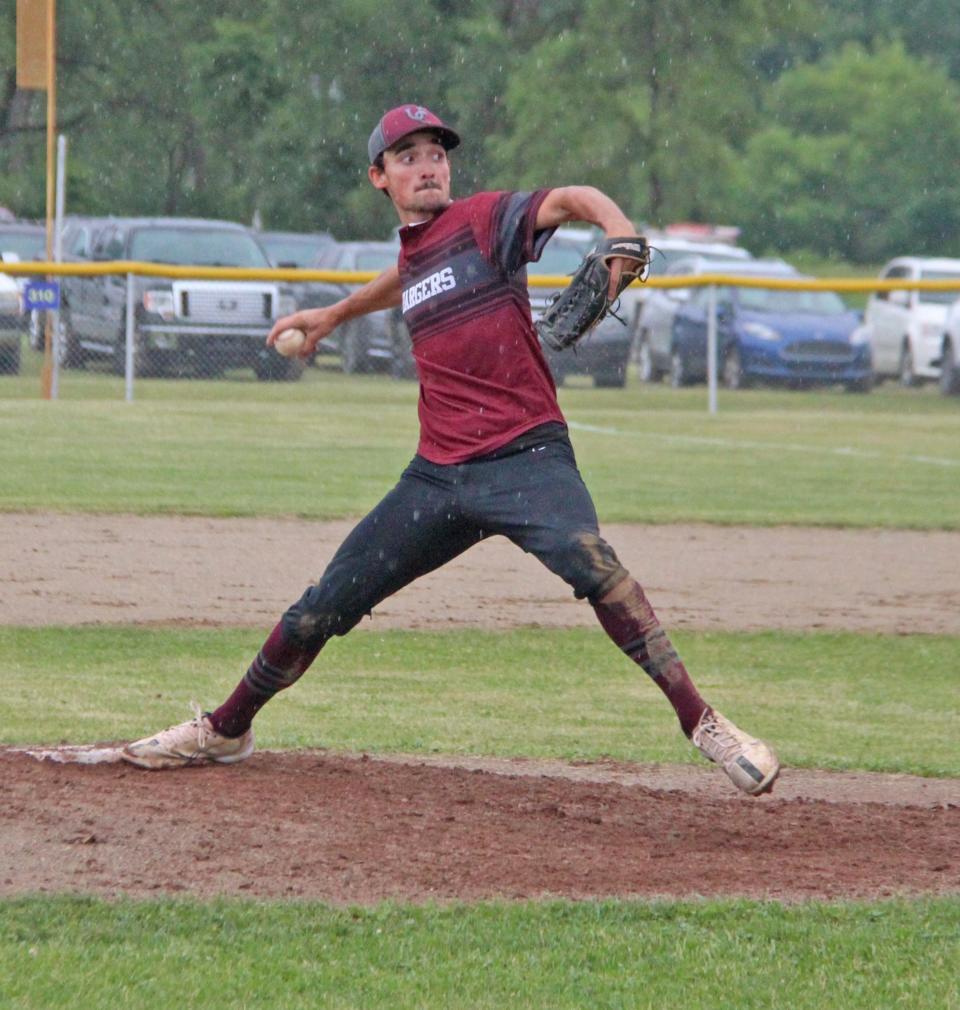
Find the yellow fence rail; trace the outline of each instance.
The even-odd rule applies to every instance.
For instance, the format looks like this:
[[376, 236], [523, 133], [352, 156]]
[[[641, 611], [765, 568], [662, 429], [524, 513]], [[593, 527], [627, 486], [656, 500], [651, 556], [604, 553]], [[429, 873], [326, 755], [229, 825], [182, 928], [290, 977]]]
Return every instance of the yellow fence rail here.
[[[343, 284], [365, 283], [378, 276], [378, 272], [364, 272], [276, 268], [272, 269], [252, 268], [181, 266], [120, 260], [85, 263], [21, 262], [0, 264], [0, 272], [10, 275], [91, 276], [118, 274], [151, 277], [209, 280], [277, 280], [289, 282], [319, 281]], [[653, 278], [633, 285], [655, 288], [676, 288], [718, 286], [796, 290], [826, 290], [845, 293], [901, 290], [960, 291], [960, 279], [916, 280], [897, 279], [885, 280], [862, 278], [798, 278], [723, 274], [719, 273]], [[565, 286], [571, 278], [566, 275], [530, 275], [529, 284], [534, 287], [553, 288]]]

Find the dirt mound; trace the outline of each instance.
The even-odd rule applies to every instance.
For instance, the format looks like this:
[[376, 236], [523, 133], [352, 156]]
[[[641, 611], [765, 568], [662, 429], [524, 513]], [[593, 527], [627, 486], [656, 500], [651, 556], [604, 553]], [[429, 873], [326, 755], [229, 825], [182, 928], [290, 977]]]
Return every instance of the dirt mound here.
[[960, 804], [917, 791], [917, 805], [903, 805], [909, 794], [892, 793], [893, 803], [807, 798], [784, 777], [782, 795], [752, 800], [735, 794], [720, 772], [708, 769], [710, 788], [663, 789], [611, 779], [630, 774], [658, 776], [656, 770], [595, 766], [541, 769], [509, 761], [496, 770], [309, 752], [260, 753], [238, 767], [201, 767], [153, 774], [119, 764], [59, 764], [10, 751], [0, 752], [0, 803], [4, 812], [0, 846], [0, 896], [44, 891], [146, 896], [180, 891], [199, 896], [238, 894], [366, 904], [385, 899], [434, 900], [542, 897], [734, 895], [783, 899], [867, 897], [960, 891]]
[[[320, 572], [353, 524], [285, 520], [35, 514], [1, 514], [0, 555], [6, 559], [9, 576], [0, 581], [0, 611], [6, 624], [164, 623], [272, 627], [282, 612]], [[608, 525], [602, 531], [628, 569], [641, 581], [665, 626], [717, 630], [810, 629], [960, 634], [960, 533], [886, 530]], [[360, 629], [546, 626], [597, 626], [591, 607], [573, 598], [567, 587], [535, 560], [498, 536], [483, 543], [383, 603]]]

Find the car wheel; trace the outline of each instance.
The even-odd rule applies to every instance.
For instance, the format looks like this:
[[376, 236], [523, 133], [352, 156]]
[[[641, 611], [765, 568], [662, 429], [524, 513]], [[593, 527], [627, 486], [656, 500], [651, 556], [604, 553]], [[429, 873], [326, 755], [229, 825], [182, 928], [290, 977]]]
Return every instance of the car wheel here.
[[722, 368], [722, 382], [728, 389], [735, 390], [747, 388], [749, 383], [743, 369], [741, 354], [738, 346], [732, 345], [724, 356]]
[[847, 392], [861, 394], [870, 392], [874, 386], [874, 379], [872, 374], [861, 379], [852, 381], [845, 384], [844, 387]]
[[679, 351], [674, 350], [671, 356], [670, 379], [671, 386], [675, 388], [680, 388], [689, 385], [691, 381], [685, 360]]
[[344, 373], [349, 374], [357, 374], [369, 371], [369, 364], [366, 341], [358, 328], [353, 327], [344, 335], [341, 350], [341, 366]]
[[943, 356], [940, 360], [940, 391], [945, 396], [957, 396], [960, 392], [960, 366], [957, 361], [957, 353], [953, 348], [953, 344], [948, 341], [943, 345]]
[[595, 373], [593, 377], [595, 388], [623, 388], [626, 384], [626, 366], [613, 370]]
[[72, 326], [69, 309], [65, 306], [60, 309], [58, 323], [59, 329], [57, 343], [58, 364], [60, 368], [81, 367], [84, 363], [84, 356], [76, 334]]
[[253, 367], [256, 378], [260, 381], [279, 381], [284, 382], [297, 381], [302, 377], [306, 364], [302, 358], [296, 357], [288, 358], [282, 356], [271, 348], [264, 348], [254, 360]]
[[918, 385], [918, 380], [914, 370], [914, 361], [912, 351], [908, 342], [905, 342], [902, 348], [900, 357], [898, 374], [900, 385], [906, 388], [914, 387]]
[[[139, 332], [135, 328], [134, 332], [133, 363], [133, 376], [138, 377], [145, 377], [155, 374], [156, 369], [147, 350], [143, 345], [142, 338]], [[126, 337], [125, 324], [121, 321], [121, 328], [114, 347], [112, 366], [112, 370], [116, 375], [126, 375]]]
[[0, 346], [0, 373], [14, 375], [19, 373], [21, 360], [21, 347], [19, 334], [17, 335], [16, 340], [5, 346]]
[[641, 335], [638, 351], [638, 369], [640, 381], [647, 383], [656, 383], [662, 379], [662, 372], [655, 364], [653, 353], [646, 335]]

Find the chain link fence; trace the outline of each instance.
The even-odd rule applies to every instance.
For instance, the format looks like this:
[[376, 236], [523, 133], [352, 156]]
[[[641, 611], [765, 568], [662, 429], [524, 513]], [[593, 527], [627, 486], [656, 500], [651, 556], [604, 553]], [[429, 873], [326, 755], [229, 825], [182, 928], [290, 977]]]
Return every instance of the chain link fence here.
[[[298, 381], [311, 362], [283, 357], [264, 343], [275, 320], [301, 309], [329, 305], [343, 297], [349, 287], [371, 279], [371, 274], [343, 274], [338, 272], [169, 267], [170, 275], [155, 264], [121, 264], [137, 270], [106, 269], [120, 264], [61, 264], [47, 277], [38, 274], [40, 265], [5, 265], [12, 275], [0, 274], [0, 336], [0, 376], [42, 376], [45, 367], [53, 374], [53, 395], [82, 375], [98, 377], [98, 387], [109, 395], [111, 377], [117, 384], [116, 393], [132, 400], [137, 379], [212, 379], [278, 382]], [[340, 356], [345, 371], [388, 370], [392, 354], [393, 333], [388, 347], [373, 333], [370, 321], [358, 322], [321, 346], [320, 355]], [[48, 296], [55, 308], [36, 308], [38, 294]], [[394, 325], [400, 318], [394, 312], [389, 318]], [[407, 340], [405, 328], [398, 336]]]
[[[321, 343], [314, 361], [284, 358], [264, 343], [275, 320], [297, 310], [332, 304], [376, 274], [353, 271], [195, 267], [115, 261], [102, 263], [4, 264], [0, 276], [0, 396], [11, 395], [14, 377], [38, 379], [29, 394], [21, 380], [16, 395], [56, 395], [84, 383], [99, 396], [133, 398], [138, 380], [159, 379], [289, 382], [300, 380], [306, 368], [329, 356], [331, 365], [347, 373], [386, 373], [398, 378], [416, 378], [409, 337], [399, 310], [385, 310], [350, 321]], [[695, 277], [655, 278], [647, 286], [703, 288], [705, 325], [694, 349], [707, 377], [709, 411], [717, 410], [716, 389], [720, 372], [726, 384], [733, 357], [722, 327], [727, 324], [715, 293], [731, 286], [809, 291], [898, 291], [918, 289], [958, 293], [959, 281], [846, 281], [702, 274]], [[624, 385], [631, 341], [637, 336], [612, 319], [609, 334], [601, 327], [561, 360], [548, 359], [559, 385], [573, 362], [592, 369], [594, 385]], [[934, 354], [943, 371], [941, 387], [945, 393], [960, 393], [960, 371], [951, 332], [933, 335], [945, 345]], [[863, 375], [840, 373], [837, 357], [826, 359], [822, 378], [867, 390], [872, 382], [868, 357]], [[544, 276], [529, 279], [535, 314], [548, 289], [557, 290], [568, 278]], [[814, 351], [822, 357], [826, 341], [814, 341], [801, 357], [806, 368]], [[856, 358], [856, 345], [843, 351]]]

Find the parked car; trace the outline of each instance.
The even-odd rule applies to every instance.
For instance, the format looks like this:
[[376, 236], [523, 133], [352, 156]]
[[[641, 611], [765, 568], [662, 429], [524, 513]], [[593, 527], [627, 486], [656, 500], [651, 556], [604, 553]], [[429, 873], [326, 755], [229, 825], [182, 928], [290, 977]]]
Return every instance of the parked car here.
[[[64, 219], [61, 240], [61, 255], [63, 263], [74, 263], [90, 261], [94, 243], [99, 231], [114, 219], [109, 217], [103, 218], [80, 216], [68, 216]], [[34, 310], [31, 314], [29, 329], [29, 342], [32, 350], [43, 351], [46, 328], [46, 312]], [[76, 343], [63, 340], [61, 324], [61, 339], [56, 342], [61, 367], [71, 367], [80, 363], [70, 354], [77, 355]], [[61, 289], [61, 300], [65, 302], [72, 296], [79, 298], [79, 288], [82, 278], [65, 275], [59, 278]]]
[[[678, 238], [652, 230], [645, 233], [652, 252], [648, 278], [675, 273], [675, 265], [678, 261], [696, 259], [703, 262], [714, 261], [736, 261], [749, 260], [753, 258], [749, 251], [730, 242]], [[633, 298], [629, 303], [627, 316], [634, 342], [635, 351], [639, 351], [639, 338], [644, 324], [642, 320], [649, 301], [664, 294], [664, 289], [633, 285], [627, 292]]]
[[[874, 370], [877, 379], [896, 378], [905, 386], [912, 386], [924, 381], [939, 380], [945, 328], [949, 306], [960, 296], [960, 291], [923, 291], [898, 289], [875, 292], [869, 297], [864, 315], [864, 329], [872, 349]], [[907, 257], [899, 257], [889, 262], [881, 271], [880, 278], [886, 280], [960, 280], [960, 259]]]
[[257, 237], [274, 267], [299, 268], [311, 268], [322, 251], [334, 241], [332, 236], [327, 232], [305, 233], [269, 231], [256, 233]]
[[46, 248], [46, 230], [44, 225], [30, 222], [18, 221], [0, 223], [0, 254], [14, 254], [20, 261], [41, 260], [45, 258]]
[[[319, 353], [338, 353], [344, 373], [363, 373], [390, 368], [394, 353], [396, 323], [393, 310], [380, 310], [357, 318], [339, 327], [318, 345]], [[380, 272], [397, 264], [400, 242], [366, 241], [332, 242], [321, 250], [312, 266], [316, 269], [368, 272]], [[357, 284], [314, 282], [306, 285], [297, 285], [298, 309], [326, 306], [340, 300]]]
[[[273, 282], [210, 281], [135, 277], [134, 367], [137, 374], [185, 374], [220, 375], [226, 368], [251, 367], [260, 380], [294, 380], [302, 374], [303, 361], [284, 358], [263, 343], [274, 319], [295, 310], [293, 295]], [[97, 230], [89, 256], [94, 260], [126, 260], [187, 266], [271, 267], [268, 258], [248, 228], [232, 222], [182, 218], [114, 218]], [[64, 359], [78, 364], [97, 359], [109, 361], [117, 372], [125, 369], [126, 277], [115, 274], [82, 278], [67, 288], [60, 313]]]
[[22, 310], [22, 300], [19, 286], [12, 277], [0, 273], [0, 373], [16, 374], [20, 371], [21, 351], [21, 337], [25, 329], [25, 321]]
[[[783, 383], [791, 385], [842, 384], [850, 391], [867, 392], [872, 386], [871, 352], [860, 327], [860, 313], [850, 309], [835, 292], [729, 286], [716, 288], [718, 362], [723, 384], [734, 390], [758, 381]], [[676, 387], [706, 378], [707, 369], [707, 325], [709, 288], [699, 286], [674, 316], [671, 358], [671, 381]], [[738, 272], [752, 277], [801, 278], [800, 274], [781, 262], [756, 261], [743, 265]]]
[[[3, 274], [4, 282], [0, 291], [0, 372], [17, 373], [20, 367], [21, 345], [21, 335], [30, 331], [30, 315], [24, 315], [22, 293], [31, 278], [21, 274], [14, 278]], [[46, 251], [46, 230], [44, 225], [28, 222], [12, 220], [0, 223], [0, 260], [19, 262], [44, 259]], [[12, 300], [10, 285], [17, 294], [15, 306]]]
[[[639, 377], [643, 382], [657, 382], [670, 372], [673, 349], [673, 320], [678, 310], [696, 288], [690, 287], [676, 288], [648, 288], [644, 299], [634, 343], [634, 355], [638, 363]], [[741, 273], [745, 262], [751, 259], [748, 254], [731, 259], [722, 259], [710, 254], [699, 254], [676, 257], [659, 276], [666, 277], [698, 276], [704, 273]]]
[[945, 395], [960, 395], [960, 298], [950, 306], [947, 315], [944, 332], [942, 336], [939, 360], [940, 371], [939, 384], [941, 393]]

